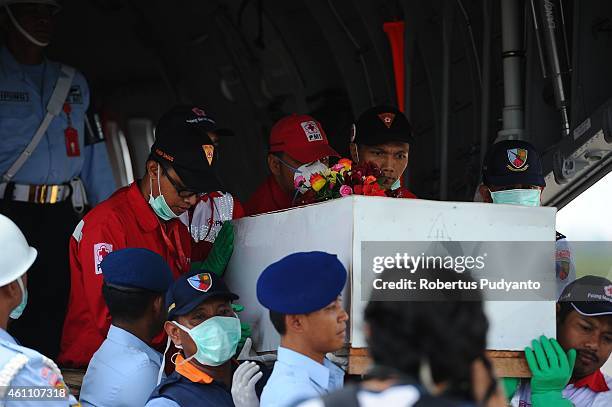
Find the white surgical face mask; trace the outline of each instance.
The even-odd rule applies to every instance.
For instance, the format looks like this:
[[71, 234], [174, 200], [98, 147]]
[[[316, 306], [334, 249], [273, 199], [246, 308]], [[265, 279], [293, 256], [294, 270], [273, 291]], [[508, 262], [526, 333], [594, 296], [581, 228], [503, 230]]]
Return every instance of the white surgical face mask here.
[[316, 161], [312, 163], [305, 164], [297, 168], [294, 174], [294, 180], [301, 175], [305, 180], [305, 185], [310, 187], [310, 177], [315, 174], [320, 173], [328, 169], [328, 166], [319, 161]]

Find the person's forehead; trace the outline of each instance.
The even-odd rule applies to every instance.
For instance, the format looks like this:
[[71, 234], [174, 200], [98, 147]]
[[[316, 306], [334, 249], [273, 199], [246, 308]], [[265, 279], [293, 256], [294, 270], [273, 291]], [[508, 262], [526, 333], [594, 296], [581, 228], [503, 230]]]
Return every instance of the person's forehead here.
[[401, 142], [390, 142], [381, 144], [373, 145], [366, 145], [364, 146], [371, 150], [376, 150], [389, 152], [408, 151], [409, 149], [409, 143]]
[[589, 316], [583, 315], [575, 311], [572, 313], [575, 314], [575, 318], [582, 320], [591, 324], [599, 327], [608, 332], [612, 333], [612, 315], [593, 316]]
[[205, 311], [214, 310], [221, 306], [230, 306], [230, 300], [226, 298], [220, 297], [215, 297], [206, 300], [201, 303], [192, 310], [189, 314], [191, 314], [200, 311]]

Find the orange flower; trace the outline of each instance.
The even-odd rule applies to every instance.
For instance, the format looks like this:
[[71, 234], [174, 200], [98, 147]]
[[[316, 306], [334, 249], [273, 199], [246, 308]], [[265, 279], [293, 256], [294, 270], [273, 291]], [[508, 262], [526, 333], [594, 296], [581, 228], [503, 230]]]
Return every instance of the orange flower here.
[[343, 166], [345, 171], [346, 171], [350, 170], [352, 166], [352, 162], [351, 160], [346, 158], [343, 158], [339, 160], [337, 164], [338, 164]]
[[326, 180], [322, 175], [318, 174], [313, 174], [310, 179], [310, 183], [312, 187], [313, 190], [318, 192], [320, 190], [324, 187], [327, 181]]
[[377, 180], [377, 178], [371, 175], [369, 177], [368, 175], [364, 181], [364, 185], [367, 185], [375, 183]]

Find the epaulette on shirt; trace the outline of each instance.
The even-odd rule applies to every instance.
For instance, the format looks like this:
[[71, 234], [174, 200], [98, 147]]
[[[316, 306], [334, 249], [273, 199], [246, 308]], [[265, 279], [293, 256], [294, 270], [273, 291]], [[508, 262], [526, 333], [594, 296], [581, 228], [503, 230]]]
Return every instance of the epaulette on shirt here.
[[0, 370], [0, 395], [4, 396], [4, 394], [9, 388], [12, 381], [29, 362], [39, 360], [48, 368], [48, 372], [53, 374], [57, 381], [61, 381], [61, 383], [49, 383], [50, 386], [56, 387], [59, 385], [64, 385], [62, 375], [60, 370], [57, 366], [54, 361], [41, 354], [36, 351], [24, 347], [7, 341], [0, 341], [0, 347], [2, 347], [7, 351], [13, 354], [9, 356], [5, 354], [3, 359], [8, 357], [8, 361], [3, 360], [3, 364]]

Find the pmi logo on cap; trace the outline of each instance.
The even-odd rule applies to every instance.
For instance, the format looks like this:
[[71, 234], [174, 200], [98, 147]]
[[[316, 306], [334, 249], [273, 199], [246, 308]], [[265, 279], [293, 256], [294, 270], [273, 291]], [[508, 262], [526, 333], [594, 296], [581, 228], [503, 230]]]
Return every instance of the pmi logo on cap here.
[[209, 272], [205, 273], [201, 273], [188, 278], [188, 282], [191, 287], [199, 291], [204, 292], [208, 292], [212, 286], [212, 278]]
[[516, 172], [521, 172], [525, 171], [530, 167], [527, 163], [527, 157], [528, 151], [525, 149], [519, 148], [507, 149], [507, 156], [510, 164], [506, 166], [509, 170]]
[[315, 121], [308, 121], [300, 123], [300, 124], [309, 142], [322, 141], [323, 137], [320, 129]]

